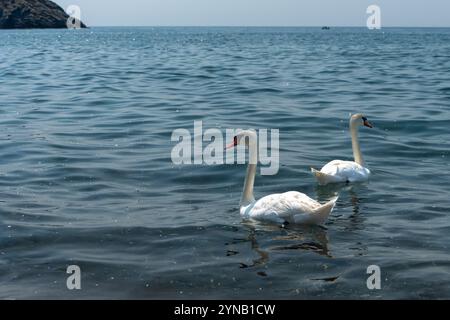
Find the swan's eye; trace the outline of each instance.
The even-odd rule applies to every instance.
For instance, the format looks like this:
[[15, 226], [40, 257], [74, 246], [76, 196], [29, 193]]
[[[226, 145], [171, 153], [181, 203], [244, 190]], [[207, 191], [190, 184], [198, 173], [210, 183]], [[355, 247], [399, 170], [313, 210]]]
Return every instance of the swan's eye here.
[[368, 119], [366, 117], [362, 117], [363, 122], [366, 122]]

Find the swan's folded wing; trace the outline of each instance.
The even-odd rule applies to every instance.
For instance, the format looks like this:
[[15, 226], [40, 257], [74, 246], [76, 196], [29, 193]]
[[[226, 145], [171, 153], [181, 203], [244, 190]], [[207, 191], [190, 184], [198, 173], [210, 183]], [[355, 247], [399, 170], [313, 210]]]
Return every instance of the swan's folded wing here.
[[367, 178], [370, 173], [370, 171], [362, 166], [355, 162], [349, 161], [334, 160], [329, 163], [322, 168], [321, 172], [328, 175], [342, 178], [344, 182], [345, 181], [350, 181], [350, 182], [359, 180]]
[[262, 198], [255, 203], [250, 213], [250, 217], [255, 219], [262, 220], [272, 221], [276, 222], [285, 221], [294, 223], [294, 217], [299, 214], [309, 213], [310, 214], [314, 212], [314, 210], [320, 207], [320, 203], [299, 192], [288, 192], [281, 194], [273, 194]]
[[345, 181], [342, 177], [328, 174], [322, 172], [314, 169], [315, 168], [311, 168], [311, 171], [319, 183], [321, 185], [325, 185], [329, 183], [334, 183], [341, 182]]
[[277, 201], [279, 194], [274, 194], [262, 198], [256, 201], [249, 212], [246, 215], [247, 218], [251, 218], [257, 220], [262, 220], [281, 224], [285, 222], [285, 219], [279, 216], [279, 212], [283, 211], [283, 206]]

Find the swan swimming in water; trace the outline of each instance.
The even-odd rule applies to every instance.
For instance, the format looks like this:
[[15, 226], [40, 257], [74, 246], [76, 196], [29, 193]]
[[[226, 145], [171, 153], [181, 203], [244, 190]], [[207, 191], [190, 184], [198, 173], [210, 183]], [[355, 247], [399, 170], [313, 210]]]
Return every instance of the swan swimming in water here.
[[240, 213], [243, 218], [282, 224], [290, 223], [295, 224], [311, 224], [320, 225], [325, 222], [335, 206], [338, 196], [323, 205], [302, 193], [292, 191], [280, 194], [272, 194], [255, 201], [253, 194], [253, 190], [257, 164], [257, 136], [255, 131], [251, 130], [246, 130], [238, 133], [234, 138], [232, 143], [225, 148], [228, 149], [244, 143], [249, 148], [249, 162], [242, 195], [240, 203]]
[[358, 127], [363, 125], [370, 128], [374, 128], [363, 114], [356, 114], [350, 117], [350, 131], [352, 139], [352, 146], [354, 158], [354, 161], [333, 160], [327, 164], [319, 171], [313, 168], [311, 168], [312, 173], [314, 174], [320, 185], [325, 185], [331, 183], [354, 182], [367, 180], [370, 175], [370, 170], [365, 167], [364, 161], [362, 156], [358, 138]]

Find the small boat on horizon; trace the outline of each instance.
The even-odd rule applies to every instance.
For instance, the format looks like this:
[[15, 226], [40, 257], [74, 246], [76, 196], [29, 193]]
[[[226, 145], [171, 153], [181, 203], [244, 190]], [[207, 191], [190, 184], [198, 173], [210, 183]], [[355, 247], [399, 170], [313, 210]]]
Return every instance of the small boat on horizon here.
[[323, 25], [322, 30], [329, 30], [332, 29], [328, 26], [324, 26]]

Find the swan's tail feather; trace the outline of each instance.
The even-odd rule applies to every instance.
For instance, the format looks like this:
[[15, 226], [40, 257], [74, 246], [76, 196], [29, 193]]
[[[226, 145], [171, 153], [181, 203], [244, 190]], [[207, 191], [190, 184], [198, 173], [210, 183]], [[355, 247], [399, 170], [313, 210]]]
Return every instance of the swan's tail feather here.
[[328, 218], [330, 214], [333, 210], [335, 206], [338, 199], [338, 195], [326, 203], [322, 205], [313, 211], [313, 214], [316, 215], [319, 224], [323, 224]]
[[320, 185], [325, 185], [330, 182], [331, 178], [330, 176], [317, 170], [313, 168], [311, 168], [311, 172], [313, 173], [317, 180]]

